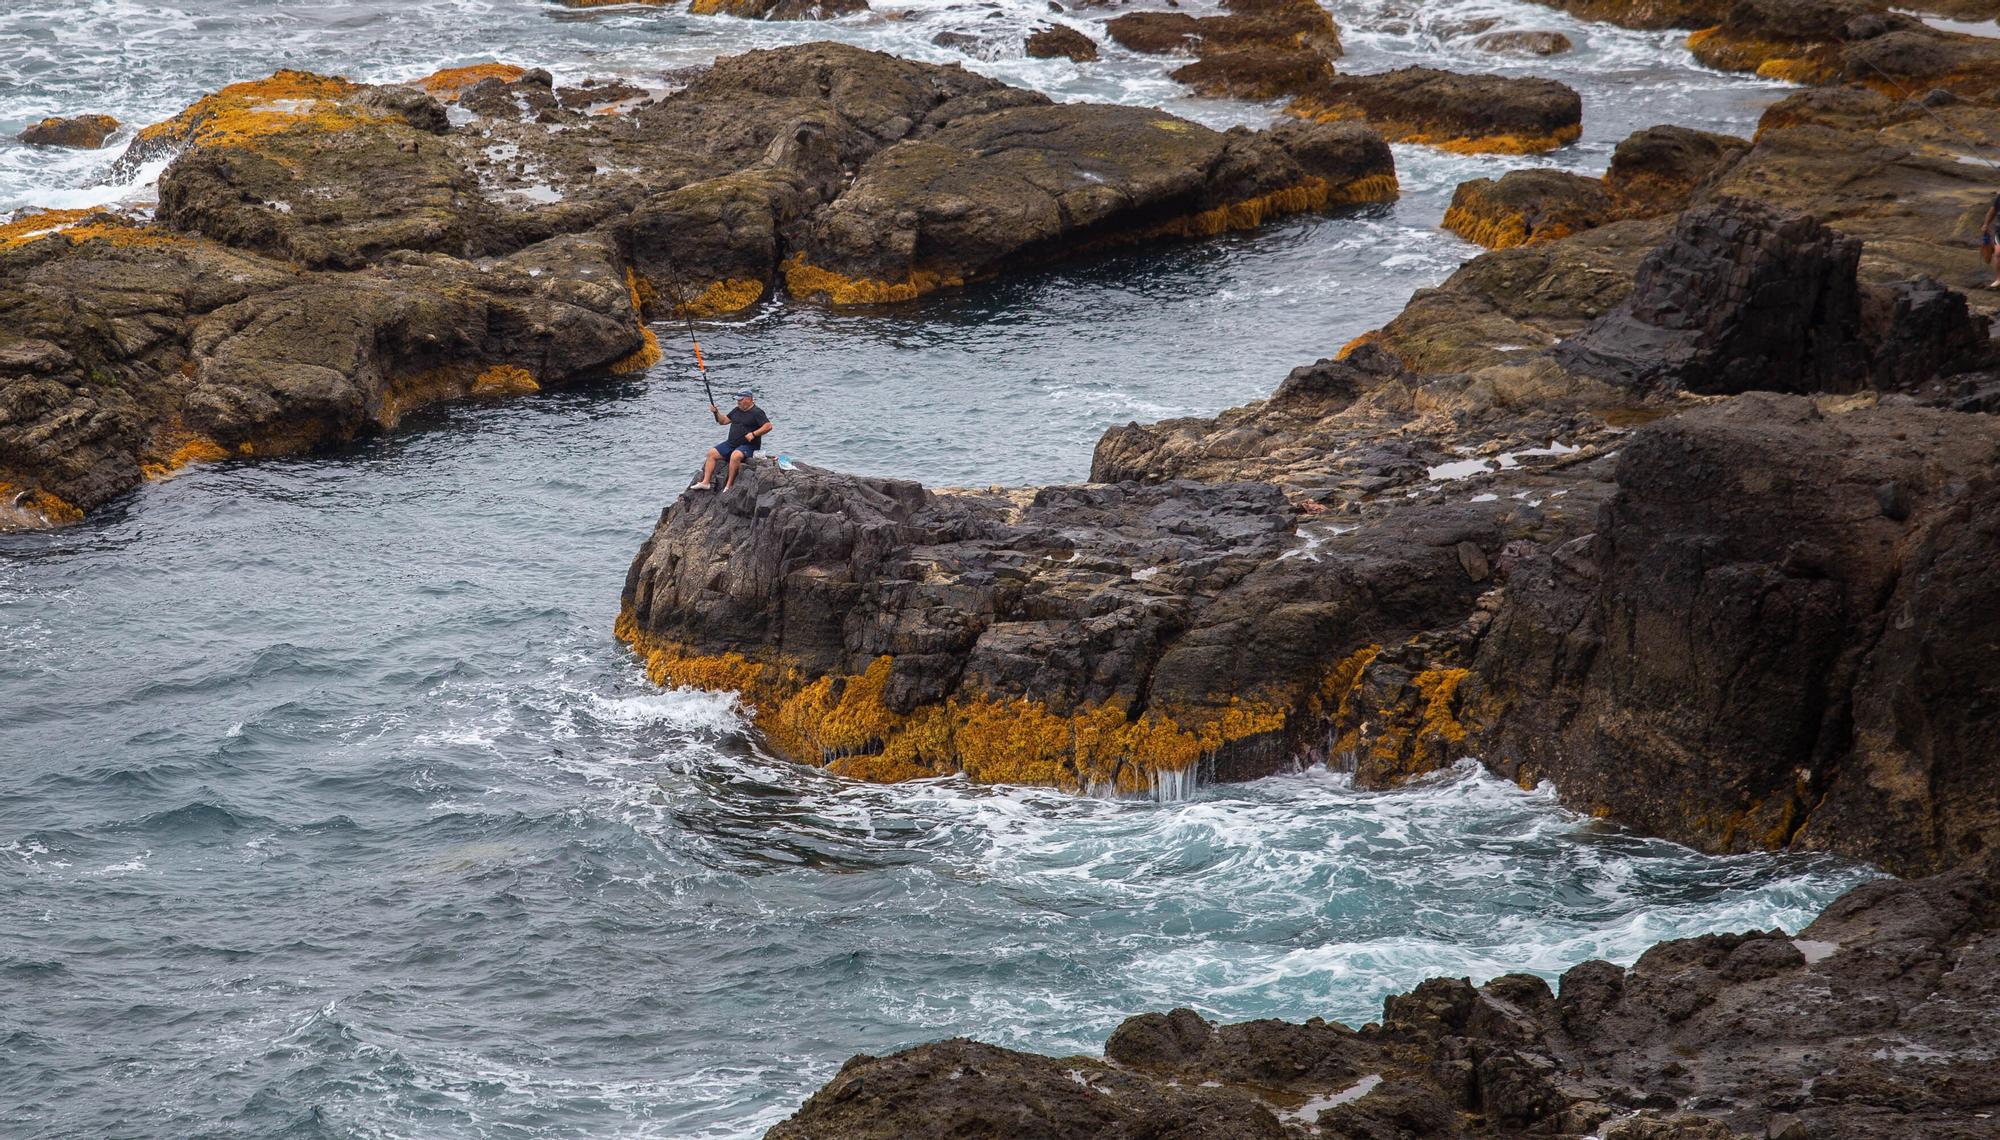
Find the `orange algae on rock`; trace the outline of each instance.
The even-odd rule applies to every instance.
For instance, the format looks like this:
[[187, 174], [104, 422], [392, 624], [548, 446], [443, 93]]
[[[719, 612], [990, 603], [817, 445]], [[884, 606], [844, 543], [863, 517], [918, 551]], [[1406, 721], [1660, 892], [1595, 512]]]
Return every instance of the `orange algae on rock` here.
[[1770, 40], [1754, 36], [1731, 34], [1723, 24], [1690, 33], [1685, 45], [1701, 64], [1718, 70], [1755, 73], [1758, 77], [1809, 85], [1832, 82], [1838, 77], [1840, 45], [1834, 43]]
[[527, 69], [517, 65], [493, 62], [442, 69], [418, 81], [416, 85], [429, 94], [443, 101], [452, 102], [473, 86], [488, 79], [512, 82], [526, 73]]
[[200, 146], [240, 145], [303, 125], [329, 131], [346, 129], [372, 118], [366, 111], [336, 102], [359, 89], [357, 85], [343, 78], [286, 69], [263, 79], [232, 84], [199, 100], [169, 120], [149, 126], [137, 133], [135, 144], [167, 143]]
[[1141, 239], [1161, 237], [1195, 238], [1258, 227], [1273, 219], [1345, 205], [1393, 201], [1401, 191], [1395, 174], [1373, 174], [1341, 183], [1318, 177], [1261, 195], [1229, 203], [1151, 227], [1138, 235]]
[[659, 362], [663, 354], [656, 335], [651, 329], [641, 326], [641, 345], [631, 353], [607, 365], [607, 370], [615, 374], [625, 374], [643, 372]]
[[808, 678], [796, 668], [755, 661], [741, 654], [701, 655], [649, 640], [629, 610], [619, 617], [615, 633], [642, 655], [655, 684], [738, 691], [749, 706], [759, 730], [780, 754], [855, 778], [892, 781], [961, 772], [977, 782], [1038, 784], [1079, 791], [1102, 787], [1134, 792], [1150, 787], [1155, 773], [1184, 772], [1228, 743], [1285, 728], [1289, 709], [1281, 703], [1234, 699], [1218, 708], [1150, 709], [1134, 718], [1120, 702], [1104, 702], [1060, 714], [1029, 698], [956, 697], [904, 713], [890, 708], [883, 698], [895, 663], [888, 655], [876, 657], [862, 673]]
[[39, 517], [45, 525], [56, 526], [73, 524], [82, 520], [84, 512], [73, 504], [54, 493], [38, 488], [24, 492], [11, 483], [0, 480], [0, 521], [4, 521], [6, 512], [18, 497], [21, 501], [21, 507]]
[[192, 436], [184, 439], [157, 461], [141, 463], [141, 473], [147, 480], [156, 481], [168, 478], [190, 464], [214, 462], [229, 457], [229, 451], [212, 439], [202, 436]]
[[516, 366], [500, 365], [485, 369], [476, 376], [471, 387], [471, 394], [478, 396], [508, 396], [532, 394], [541, 391], [541, 387], [532, 374], [525, 369]]
[[728, 315], [748, 308], [762, 299], [765, 289], [763, 281], [745, 278], [727, 278], [712, 282], [693, 300], [675, 306], [678, 315], [700, 318]]
[[788, 291], [802, 299], [818, 298], [835, 305], [861, 305], [893, 303], [911, 300], [941, 289], [961, 286], [967, 283], [962, 275], [920, 269], [912, 271], [904, 280], [895, 282], [868, 278], [852, 278], [808, 263], [803, 253], [794, 253], [781, 267]]
[[0, 225], [0, 249], [12, 248], [26, 244], [75, 225], [96, 212], [90, 209], [53, 209], [32, 212]]

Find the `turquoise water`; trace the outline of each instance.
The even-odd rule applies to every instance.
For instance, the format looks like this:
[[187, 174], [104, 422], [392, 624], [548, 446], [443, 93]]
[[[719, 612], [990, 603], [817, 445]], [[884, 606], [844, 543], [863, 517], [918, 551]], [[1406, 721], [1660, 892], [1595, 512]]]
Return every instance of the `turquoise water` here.
[[[10, 1136], [745, 1137], [785, 1116], [848, 1056], [962, 1033], [1036, 1050], [1093, 1050], [1123, 1015], [1187, 1003], [1218, 1017], [1374, 1017], [1381, 997], [1432, 974], [1553, 973], [1593, 955], [1628, 960], [1660, 937], [1801, 923], [1866, 871], [1821, 858], [1705, 856], [1605, 829], [1466, 769], [1396, 793], [1358, 793], [1322, 770], [1165, 801], [1117, 802], [945, 781], [890, 787], [848, 785], [765, 757], [728, 696], [654, 690], [609, 634], [625, 564], [712, 434], [670, 329], [668, 361], [643, 378], [413, 416], [398, 433], [325, 456], [201, 468], [143, 489], [68, 532], [0, 538], [0, 1134]], [[1267, 392], [1285, 372], [1377, 324], [1470, 252], [1434, 228], [1452, 182], [1505, 164], [1401, 150], [1407, 198], [1394, 206], [1166, 250], [1131, 251], [884, 314], [840, 316], [780, 305], [703, 331], [718, 376], [762, 383], [782, 450], [818, 463], [953, 484], [1078, 479], [1106, 423], [1215, 410]], [[917, 22], [861, 19], [827, 28], [762, 27], [639, 8], [579, 15], [530, 1], [345, 5], [338, 12], [205, 3], [13, 5], [0, 15], [0, 128], [55, 110], [107, 110], [142, 123], [219, 84], [286, 64], [395, 78], [492, 55], [554, 65], [560, 74], [643, 73], [753, 44], [827, 33], [943, 58], [927, 37], [948, 26], [1027, 27], [1041, 6], [921, 5]], [[1574, 31], [1583, 54], [1533, 67], [1575, 71], [1593, 110], [1587, 144], [1553, 160], [1588, 168], [1630, 127], [1655, 118], [1744, 129], [1771, 88], [1687, 69], [1664, 38], [1580, 28], [1532, 8], [1459, 4], [1398, 32], [1386, 7], [1339, 6], [1356, 68], [1434, 52], [1426, 27], [1472, 11]], [[1004, 38], [977, 66], [1069, 96], [1153, 100], [1221, 122], [1260, 110], [1179, 100], [1148, 62], [1115, 58], [1098, 72], [1016, 58]], [[0, 203], [146, 195], [146, 187], [87, 187], [106, 159], [0, 145]]]

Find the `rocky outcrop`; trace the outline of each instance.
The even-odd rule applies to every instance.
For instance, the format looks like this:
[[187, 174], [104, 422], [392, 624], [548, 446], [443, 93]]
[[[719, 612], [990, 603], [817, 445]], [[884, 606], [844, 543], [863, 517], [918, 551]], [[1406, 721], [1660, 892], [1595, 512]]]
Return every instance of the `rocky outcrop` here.
[[1496, 179], [1473, 179], [1459, 185], [1444, 217], [1442, 227], [1492, 250], [1548, 242], [1619, 219], [1655, 217], [1684, 209], [1703, 182], [1717, 175], [1750, 146], [1742, 139], [1668, 126], [1657, 126], [1636, 132], [1618, 145], [1606, 174], [1600, 179], [1542, 167], [1511, 171]]
[[1749, 71], [1764, 77], [1813, 84], [1841, 82], [1863, 84], [1899, 98], [1937, 88], [1969, 95], [1988, 94], [2000, 83], [2000, 39], [1935, 30], [1914, 17], [1892, 12], [1867, 0], [1735, 0], [1722, 20], [1689, 36], [1688, 46], [1700, 62], [1722, 70]]
[[23, 142], [33, 145], [52, 146], [79, 149], [96, 149], [102, 147], [121, 125], [114, 116], [102, 114], [88, 114], [72, 117], [56, 117], [44, 118], [21, 131], [17, 137]]
[[151, 221], [86, 210], [36, 212], [0, 226], [0, 468], [9, 527], [70, 521], [132, 486], [195, 461], [298, 451], [393, 425], [410, 406], [436, 398], [517, 393], [650, 366], [660, 355], [646, 318], [735, 312], [758, 302], [782, 277], [800, 297], [850, 303], [902, 298], [1100, 244], [1219, 233], [1291, 213], [1395, 196], [1388, 148], [1365, 129], [1300, 126], [1221, 133], [1153, 111], [1064, 104], [966, 72], [827, 43], [724, 58], [662, 98], [619, 83], [558, 87], [549, 73], [496, 62], [452, 69], [405, 86], [373, 86], [293, 70], [224, 88], [135, 136], [120, 168], [169, 158]]
[[1567, 368], [1620, 384], [1726, 395], [1745, 391], [1838, 392], [1893, 388], [1905, 383], [1972, 370], [1994, 362], [1986, 319], [1970, 316], [1961, 297], [1926, 279], [1896, 287], [1862, 287], [1857, 280], [1861, 243], [1834, 233], [1811, 218], [1751, 202], [1723, 199], [1682, 214], [1671, 238], [1641, 262], [1633, 291], [1619, 307], [1561, 345], [1556, 356]]
[[1526, 154], [1548, 151], [1575, 141], [1581, 131], [1581, 99], [1572, 88], [1550, 79], [1461, 74], [1422, 67], [1410, 67], [1384, 73], [1340, 76], [1315, 85], [1287, 106], [1287, 114], [1315, 121], [1364, 120], [1393, 142], [1421, 143], [1458, 153]]
[[1798, 847], [1839, 851], [1909, 873], [1938, 869], [2000, 844], [2000, 758], [1975, 727], [2000, 698], [1992, 606], [2000, 534], [1991, 523], [2000, 485], [2000, 420], [1925, 408], [1880, 406], [1829, 415], [1803, 399], [1759, 395], [1684, 414], [1636, 434], [1619, 457], [1616, 486], [1590, 539], [1530, 554], [1509, 576], [1509, 598], [1477, 656], [1466, 698], [1504, 708], [1480, 753], [1499, 770], [1526, 780], [1551, 778], [1567, 801], [1711, 850]]
[[1395, 197], [1393, 163], [1386, 145], [1372, 132], [1341, 126], [1282, 127], [1265, 134], [1220, 133], [1150, 109], [1070, 104], [1023, 106], [965, 119], [882, 151], [862, 167], [848, 191], [813, 219], [784, 268], [790, 292], [846, 304], [902, 300], [997, 273], [1011, 266], [1101, 245], [1165, 236], [1196, 236], [1253, 227], [1272, 217]]
[[1660, 30], [1673, 28], [1694, 29], [1709, 27], [1721, 22], [1734, 0], [1537, 0], [1586, 20], [1606, 22], [1641, 30]]
[[1991, 1136], [2000, 1093], [1987, 1077], [2000, 1029], [2000, 961], [1991, 948], [2000, 932], [2000, 861], [1988, 855], [1956, 871], [1916, 882], [1877, 881], [1850, 891], [1795, 937], [1778, 930], [1702, 936], [1657, 944], [1629, 968], [1594, 960], [1566, 970], [1556, 987], [1531, 974], [1508, 974], [1475, 987], [1465, 979], [1434, 978], [1385, 1001], [1381, 1022], [1356, 1030], [1322, 1020], [1216, 1025], [1188, 1009], [1129, 1018], [1107, 1040], [1103, 1057], [1050, 1058], [958, 1040], [923, 1045], [886, 1057], [859, 1056], [767, 1137], [1038, 1136], [1074, 1140], [1137, 1136], [1315, 1138], [1594, 1136], [1615, 1140], [1726, 1140], [1730, 1137], [1971, 1140]]
[[1334, 75], [1332, 63], [1342, 55], [1338, 27], [1324, 8], [1311, 0], [1225, 0], [1223, 15], [1196, 17], [1180, 12], [1146, 11], [1122, 14], [1106, 22], [1106, 33], [1119, 45], [1141, 53], [1194, 55], [1196, 60], [1173, 71], [1171, 76], [1206, 96], [1262, 100], [1297, 94]]
[[1027, 37], [1023, 46], [1024, 53], [1032, 58], [1066, 58], [1076, 62], [1087, 62], [1097, 60], [1099, 52], [1096, 42], [1076, 29], [1061, 25], [1052, 25], [1038, 29]]

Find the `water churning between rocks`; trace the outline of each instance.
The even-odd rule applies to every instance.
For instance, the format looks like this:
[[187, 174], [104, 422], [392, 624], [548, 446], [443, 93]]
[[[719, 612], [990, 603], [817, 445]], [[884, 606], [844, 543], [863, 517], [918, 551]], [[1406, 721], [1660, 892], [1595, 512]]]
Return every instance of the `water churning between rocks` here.
[[[1712, 857], [1607, 829], [1465, 766], [1402, 791], [1364, 794], [1325, 770], [1126, 802], [946, 781], [863, 787], [769, 759], [729, 695], [655, 690], [610, 633], [625, 565], [714, 432], [670, 328], [667, 360], [647, 375], [500, 404], [430, 409], [392, 434], [314, 458], [208, 466], [144, 488], [73, 529], [0, 541], [0, 1132], [20, 1136], [749, 1137], [784, 1117], [848, 1057], [958, 1034], [1037, 1051], [1093, 1051], [1125, 1015], [1186, 1004], [1216, 1018], [1374, 1018], [1381, 998], [1434, 974], [1545, 973], [1703, 931], [1798, 926], [1870, 871], [1811, 856]], [[1434, 227], [1456, 182], [1532, 162], [1596, 171], [1629, 130], [1660, 121], [1746, 133], [1775, 86], [1694, 69], [1668, 36], [1606, 28], [1503, 0], [1434, 5], [1336, 4], [1354, 71], [1412, 62], [1557, 75], [1585, 94], [1585, 141], [1544, 159], [1474, 158], [1396, 147], [1405, 195], [1398, 204], [1195, 244], [1121, 252], [889, 311], [840, 315], [782, 303], [702, 330], [718, 380], [756, 382], [779, 428], [773, 447], [825, 466], [960, 485], [1080, 479], [1105, 425], [1214, 411], [1268, 393], [1288, 370], [1381, 323], [1473, 250]], [[238, 0], [11, 5], [0, 16], [0, 137], [45, 114], [108, 111], [136, 127], [226, 83], [290, 65], [385, 80], [491, 57], [546, 66], [563, 76], [649, 76], [741, 49], [822, 36], [970, 67], [1065, 98], [1151, 103], [1216, 124], [1268, 119], [1268, 107], [1186, 99], [1153, 62], [1108, 48], [1102, 67], [1022, 58], [1020, 34], [1049, 15], [1043, 2], [908, 4], [912, 17], [766, 26], [641, 7], [575, 12], [529, 0], [454, 0], [279, 10]], [[0, 208], [147, 199], [147, 185], [95, 186], [115, 152], [38, 152], [0, 141]], [[1578, 53], [1523, 64], [1440, 41], [1437, 26], [1474, 15], [1569, 33]], [[930, 42], [939, 30], [978, 31], [992, 47], [968, 59]]]

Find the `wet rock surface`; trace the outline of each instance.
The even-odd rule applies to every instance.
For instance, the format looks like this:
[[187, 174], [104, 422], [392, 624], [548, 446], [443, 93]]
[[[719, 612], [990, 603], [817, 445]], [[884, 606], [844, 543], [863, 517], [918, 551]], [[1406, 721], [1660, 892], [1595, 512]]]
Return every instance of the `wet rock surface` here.
[[443, 397], [515, 394], [648, 367], [659, 355], [646, 318], [742, 311], [784, 280], [798, 296], [848, 304], [900, 299], [1106, 242], [1203, 236], [1306, 210], [1392, 198], [1397, 188], [1387, 146], [1365, 128], [1286, 126], [1278, 131], [1221, 133], [1153, 111], [1066, 104], [966, 72], [822, 42], [722, 59], [667, 95], [609, 82], [559, 88], [547, 72], [503, 62], [454, 68], [408, 86], [370, 86], [294, 70], [228, 87], [136, 135], [121, 166], [167, 159], [157, 216], [147, 221], [84, 210], [38, 212], [0, 226], [0, 485], [11, 506], [0, 526], [66, 523], [138, 483], [192, 462], [295, 452], [393, 425], [410, 406]]
[[1930, 879], [1869, 883], [1840, 898], [1796, 937], [1777, 931], [1711, 935], [1659, 944], [1628, 968], [1596, 960], [1569, 969], [1554, 987], [1533, 975], [1509, 974], [1475, 987], [1463, 979], [1435, 978], [1385, 1000], [1381, 1021], [1358, 1030], [1322, 1021], [1216, 1025], [1185, 1009], [1130, 1018], [1107, 1040], [1104, 1057], [1048, 1058], [954, 1039], [885, 1057], [857, 1056], [792, 1118], [766, 1133], [775, 1140], [941, 1134], [1096, 1138], [1245, 1136], [1394, 1138], [1556, 1136], [1641, 1138], [1830, 1137], [1875, 1140], [1916, 1136], [1971, 1140], [1993, 1136], [2000, 1091], [1986, 1078], [2000, 1033], [1999, 862], [1990, 854]]
[[1196, 56], [1195, 61], [1170, 72], [1172, 77], [1206, 96], [1262, 100], [1300, 94], [1334, 75], [1333, 62], [1343, 54], [1337, 26], [1323, 7], [1308, 0], [1225, 0], [1222, 15], [1196, 17], [1183, 12], [1145, 11], [1122, 14], [1106, 22], [1106, 33], [1119, 45], [1141, 53]]
[[80, 149], [95, 149], [103, 146], [121, 125], [113, 116], [102, 114], [87, 114], [73, 117], [52, 117], [43, 119], [22, 130], [17, 137], [20, 141], [34, 145], [51, 146]]
[[1572, 88], [1550, 79], [1455, 73], [1422, 66], [1368, 75], [1342, 75], [1317, 84], [1287, 106], [1287, 114], [1316, 121], [1364, 120], [1393, 142], [1422, 143], [1461, 153], [1525, 154], [1548, 151], [1574, 141], [1581, 133], [1581, 99]]

